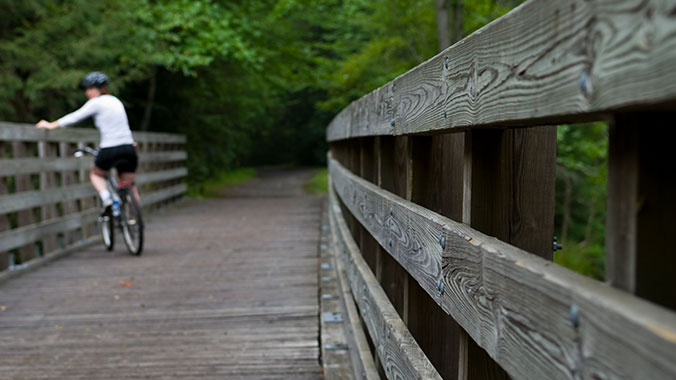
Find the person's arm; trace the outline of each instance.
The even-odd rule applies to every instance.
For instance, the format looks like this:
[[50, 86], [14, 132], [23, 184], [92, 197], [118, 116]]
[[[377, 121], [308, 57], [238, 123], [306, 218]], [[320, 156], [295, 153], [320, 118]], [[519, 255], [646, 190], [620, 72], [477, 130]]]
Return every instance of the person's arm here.
[[45, 120], [40, 120], [36, 125], [37, 128], [50, 129], [55, 129], [60, 127], [59, 121], [49, 122]]
[[92, 102], [93, 99], [87, 102], [79, 109], [58, 119], [58, 120], [51, 122], [45, 121], [47, 120], [42, 120], [35, 125], [39, 128], [49, 129], [53, 129], [61, 127], [66, 127], [77, 123], [83, 120], [93, 116], [96, 112], [96, 102]]

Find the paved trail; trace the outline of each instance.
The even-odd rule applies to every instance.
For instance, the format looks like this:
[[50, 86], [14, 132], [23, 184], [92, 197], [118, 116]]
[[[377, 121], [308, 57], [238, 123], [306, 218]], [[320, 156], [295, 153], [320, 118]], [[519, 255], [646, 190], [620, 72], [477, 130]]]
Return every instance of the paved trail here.
[[147, 248], [141, 258], [128, 256], [120, 239], [114, 252], [107, 252], [97, 245], [0, 285], [0, 304], [6, 307], [0, 314], [0, 379], [241, 379], [320, 379], [318, 339], [318, 246], [321, 198], [303, 194], [302, 186], [312, 175], [310, 171], [267, 169], [261, 171], [260, 178], [222, 192], [223, 198], [185, 202], [153, 218], [147, 229]]

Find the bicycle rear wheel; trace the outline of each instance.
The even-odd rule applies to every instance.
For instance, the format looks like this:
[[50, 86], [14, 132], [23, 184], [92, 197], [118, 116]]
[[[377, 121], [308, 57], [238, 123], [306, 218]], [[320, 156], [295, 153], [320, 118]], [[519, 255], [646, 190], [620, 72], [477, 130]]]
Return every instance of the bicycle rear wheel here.
[[[99, 216], [98, 221], [99, 229], [104, 245], [108, 251], [112, 251], [114, 248], [114, 219], [109, 208]], [[99, 199], [99, 208], [102, 208], [101, 203]]]
[[123, 200], [122, 219], [122, 231], [125, 244], [127, 247], [130, 254], [135, 255], [141, 255], [143, 249], [144, 237], [144, 225], [142, 217], [141, 207], [131, 191], [125, 191], [120, 194]]

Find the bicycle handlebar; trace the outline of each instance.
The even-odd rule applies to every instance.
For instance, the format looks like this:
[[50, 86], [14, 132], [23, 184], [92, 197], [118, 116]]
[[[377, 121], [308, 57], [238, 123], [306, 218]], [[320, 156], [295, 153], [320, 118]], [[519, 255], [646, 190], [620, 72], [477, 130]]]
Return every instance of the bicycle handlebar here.
[[78, 158], [79, 158], [87, 154], [91, 155], [95, 157], [98, 155], [98, 150], [89, 147], [85, 147], [83, 148], [79, 148], [74, 151], [74, 156]]

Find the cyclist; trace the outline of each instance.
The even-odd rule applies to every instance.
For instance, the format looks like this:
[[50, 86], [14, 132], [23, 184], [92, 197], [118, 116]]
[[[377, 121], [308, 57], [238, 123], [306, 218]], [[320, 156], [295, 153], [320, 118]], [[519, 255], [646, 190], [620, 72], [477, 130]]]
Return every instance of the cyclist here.
[[93, 186], [101, 198], [104, 210], [112, 204], [112, 196], [108, 190], [105, 175], [111, 167], [115, 167], [122, 183], [126, 182], [131, 184], [135, 197], [140, 201], [138, 191], [134, 183], [138, 159], [134, 142], [124, 107], [119, 99], [108, 93], [107, 86], [110, 80], [106, 74], [99, 72], [91, 72], [85, 76], [80, 85], [84, 90], [89, 100], [79, 109], [52, 122], [41, 120], [35, 125], [39, 128], [52, 129], [70, 126], [90, 117], [93, 117], [95, 125], [101, 134], [100, 149], [90, 172], [90, 179]]

